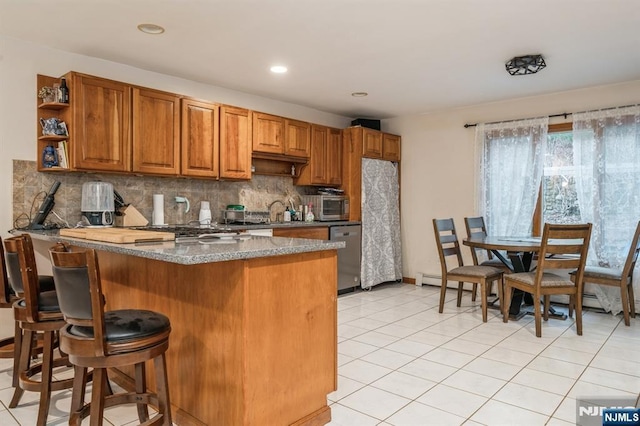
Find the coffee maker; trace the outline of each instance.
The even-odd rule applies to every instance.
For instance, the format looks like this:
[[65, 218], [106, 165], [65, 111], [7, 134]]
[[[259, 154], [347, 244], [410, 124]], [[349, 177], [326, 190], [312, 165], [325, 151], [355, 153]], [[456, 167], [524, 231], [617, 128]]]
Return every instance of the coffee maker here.
[[115, 209], [113, 184], [105, 182], [85, 182], [82, 187], [81, 211], [82, 215], [87, 219], [90, 227], [108, 227], [113, 226]]

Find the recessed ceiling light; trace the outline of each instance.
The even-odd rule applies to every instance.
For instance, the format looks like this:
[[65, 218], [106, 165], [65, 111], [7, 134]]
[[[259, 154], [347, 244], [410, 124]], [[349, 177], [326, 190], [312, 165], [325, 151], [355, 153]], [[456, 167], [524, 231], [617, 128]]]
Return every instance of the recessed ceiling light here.
[[288, 69], [287, 68], [286, 66], [278, 65], [274, 66], [273, 65], [270, 69], [271, 72], [276, 73], [286, 73]]
[[364, 97], [368, 96], [368, 93], [366, 92], [353, 92], [351, 95], [351, 96], [356, 97]]
[[144, 24], [140, 24], [136, 27], [141, 31], [147, 34], [153, 34], [155, 35], [164, 33], [165, 29], [164, 28], [160, 26], [155, 24], [146, 23]]

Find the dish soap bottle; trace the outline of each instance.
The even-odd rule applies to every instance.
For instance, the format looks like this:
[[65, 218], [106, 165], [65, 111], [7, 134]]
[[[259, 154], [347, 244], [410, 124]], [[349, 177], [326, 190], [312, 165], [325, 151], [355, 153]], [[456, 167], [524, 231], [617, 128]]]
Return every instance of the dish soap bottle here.
[[313, 205], [310, 203], [309, 205], [308, 212], [305, 217], [305, 221], [308, 222], [313, 222], [315, 218], [312, 210]]

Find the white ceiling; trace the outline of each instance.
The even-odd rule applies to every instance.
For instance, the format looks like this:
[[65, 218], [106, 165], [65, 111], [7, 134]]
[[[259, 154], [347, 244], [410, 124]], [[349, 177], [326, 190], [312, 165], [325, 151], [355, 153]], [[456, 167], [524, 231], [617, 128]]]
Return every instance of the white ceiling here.
[[[117, 62], [152, 71], [268, 97], [350, 117], [385, 118], [424, 113], [501, 100], [640, 79], [640, 0], [223, 0], [0, 0], [0, 34], [47, 45], [53, 48]], [[510, 76], [503, 65], [510, 57], [542, 53], [548, 66], [536, 75]], [[141, 33], [136, 27], [141, 23], [154, 23], [165, 27], [166, 33], [154, 36]], [[275, 63], [289, 66], [287, 75], [273, 75], [268, 68]], [[368, 91], [369, 97], [353, 98], [351, 92]]]

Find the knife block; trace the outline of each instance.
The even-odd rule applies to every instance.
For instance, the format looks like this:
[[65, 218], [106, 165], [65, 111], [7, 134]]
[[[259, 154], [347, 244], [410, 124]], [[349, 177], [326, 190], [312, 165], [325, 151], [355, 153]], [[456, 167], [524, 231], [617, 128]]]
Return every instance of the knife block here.
[[131, 205], [126, 206], [126, 207], [119, 209], [120, 215], [116, 215], [116, 226], [119, 227], [142, 226], [146, 226], [149, 222], [136, 208]]

